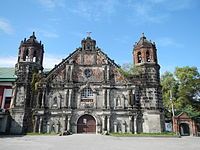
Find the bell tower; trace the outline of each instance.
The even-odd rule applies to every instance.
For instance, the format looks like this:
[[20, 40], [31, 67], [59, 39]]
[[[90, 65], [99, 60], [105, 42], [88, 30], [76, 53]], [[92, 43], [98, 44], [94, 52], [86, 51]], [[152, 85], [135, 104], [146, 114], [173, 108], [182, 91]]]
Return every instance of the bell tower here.
[[146, 63], [152, 64], [152, 63], [156, 64], [158, 63], [157, 60], [157, 50], [154, 42], [148, 41], [144, 35], [144, 33], [143, 33], [141, 38], [140, 38], [139, 42], [136, 42], [134, 46], [133, 56], [134, 58], [134, 64], [137, 65], [143, 64]]
[[18, 60], [16, 65], [15, 66], [15, 73], [17, 77], [16, 83], [14, 89], [14, 96], [12, 102], [11, 117], [12, 115], [13, 120], [11, 124], [11, 130], [10, 132], [14, 134], [20, 134], [25, 133], [31, 130], [32, 124], [32, 116], [31, 111], [35, 104], [35, 103], [32, 92], [32, 86], [31, 84], [33, 73], [39, 73], [43, 71], [43, 60], [44, 48], [42, 43], [37, 41], [36, 38], [34, 31], [33, 33], [29, 38], [28, 40], [24, 39], [21, 43], [19, 47]]
[[[160, 81], [160, 65], [158, 64], [157, 55], [157, 51], [155, 43], [149, 40], [148, 41], [143, 32], [141, 37], [138, 42], [135, 43], [133, 51], [134, 64], [137, 69], [140, 70], [140, 79], [141, 83], [142, 84], [138, 85], [140, 90], [140, 100], [141, 110], [143, 113], [143, 117], [144, 123], [143, 128], [143, 132], [162, 132], [164, 129], [164, 121], [162, 97]], [[156, 122], [154, 123], [158, 125], [157, 127], [149, 126], [152, 122]]]

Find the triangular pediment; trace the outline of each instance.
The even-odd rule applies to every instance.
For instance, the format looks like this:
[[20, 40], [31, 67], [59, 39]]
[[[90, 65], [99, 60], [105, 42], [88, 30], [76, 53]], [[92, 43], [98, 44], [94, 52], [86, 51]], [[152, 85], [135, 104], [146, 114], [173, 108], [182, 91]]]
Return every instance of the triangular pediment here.
[[[113, 83], [118, 84], [126, 84], [128, 81], [119, 70], [120, 66], [118, 65], [103, 52], [100, 48], [96, 48], [92, 50], [85, 50], [81, 47], [79, 48], [78, 48], [61, 62], [57, 65], [48, 73], [47, 78], [47, 79], [52, 81], [52, 80], [61, 82], [66, 81], [66, 82], [70, 81], [77, 82], [109, 82]], [[86, 69], [90, 70], [92, 75], [86, 74], [87, 73]], [[73, 68], [73, 73], [70, 73]], [[109, 77], [109, 81], [104, 80], [108, 80]]]

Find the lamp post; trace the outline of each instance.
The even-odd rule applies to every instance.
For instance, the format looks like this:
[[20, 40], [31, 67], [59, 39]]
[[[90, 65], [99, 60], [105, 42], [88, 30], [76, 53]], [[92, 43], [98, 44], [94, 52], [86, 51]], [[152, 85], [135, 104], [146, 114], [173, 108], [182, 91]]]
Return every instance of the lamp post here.
[[171, 105], [172, 109], [171, 107], [172, 111], [172, 131], [175, 132], [176, 132], [175, 129], [175, 121], [174, 116], [175, 118], [174, 108], [173, 101], [172, 90], [170, 90], [170, 99]]

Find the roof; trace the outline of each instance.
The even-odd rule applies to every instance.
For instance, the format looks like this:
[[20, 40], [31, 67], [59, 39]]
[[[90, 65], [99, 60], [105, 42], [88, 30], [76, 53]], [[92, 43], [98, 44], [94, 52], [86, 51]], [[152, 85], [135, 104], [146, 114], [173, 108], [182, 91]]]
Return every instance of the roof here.
[[0, 82], [14, 82], [16, 79], [15, 72], [15, 68], [9, 68], [3, 67], [1, 68], [0, 66]]
[[136, 47], [141, 46], [145, 46], [150, 47], [155, 46], [155, 45], [154, 41], [153, 44], [150, 39], [150, 41], [148, 40], [147, 39], [144, 34], [143, 32], [142, 36], [138, 42], [135, 42], [137, 43], [133, 46]]

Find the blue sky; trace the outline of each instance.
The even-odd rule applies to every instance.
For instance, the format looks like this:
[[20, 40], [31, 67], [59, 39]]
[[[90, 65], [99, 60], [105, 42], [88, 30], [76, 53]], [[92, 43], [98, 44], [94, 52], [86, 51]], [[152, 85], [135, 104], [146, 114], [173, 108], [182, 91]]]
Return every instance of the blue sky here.
[[5, 67], [9, 66], [13, 67], [17, 60], [18, 48], [21, 40], [28, 37], [35, 31], [38, 40], [41, 40], [45, 47], [45, 58], [44, 67], [49, 68], [59, 63], [62, 59], [67, 57], [71, 53], [78, 47], [80, 47], [80, 41], [85, 37], [87, 31], [92, 31], [91, 37], [97, 41], [97, 46], [101, 48], [112, 59], [114, 59], [117, 64], [121, 65], [127, 63], [132, 63], [132, 52], [134, 43], [138, 41], [144, 31], [146, 37], [156, 43], [158, 51], [158, 59], [161, 66], [161, 72], [168, 71], [174, 71], [175, 66], [196, 66], [200, 70], [200, 1], [198, 0], [3, 0], [0, 6], [0, 38], [1, 42], [0, 47], [0, 67]]

